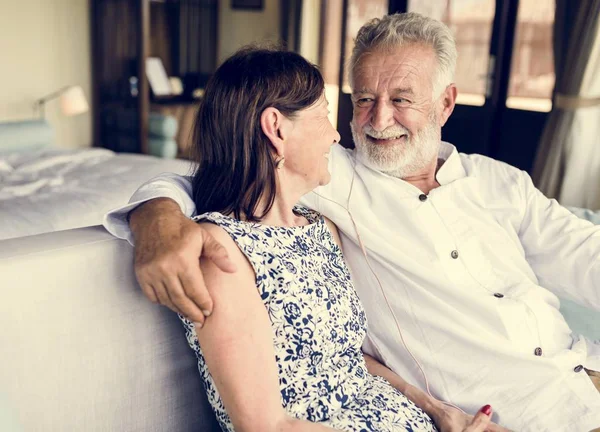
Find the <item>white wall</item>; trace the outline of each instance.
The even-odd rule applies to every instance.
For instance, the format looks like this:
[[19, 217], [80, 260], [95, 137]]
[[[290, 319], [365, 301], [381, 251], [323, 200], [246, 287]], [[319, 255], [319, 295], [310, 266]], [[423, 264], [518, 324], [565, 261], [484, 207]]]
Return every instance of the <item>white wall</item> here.
[[[89, 9], [88, 0], [0, 0], [0, 121], [29, 119], [36, 116], [33, 107], [34, 101], [66, 85], [81, 85], [91, 106], [90, 43]], [[85, 147], [91, 145], [91, 116], [89, 112], [75, 117], [65, 117], [60, 111], [57, 99], [48, 103], [46, 107], [46, 118], [55, 130], [56, 144], [66, 147]]]
[[230, 55], [243, 46], [253, 42], [263, 42], [267, 41], [280, 42], [280, 17], [279, 0], [263, 0], [263, 9], [258, 11], [250, 10], [231, 9], [230, 0], [221, 0], [219, 8], [219, 31], [218, 64], [220, 64]]

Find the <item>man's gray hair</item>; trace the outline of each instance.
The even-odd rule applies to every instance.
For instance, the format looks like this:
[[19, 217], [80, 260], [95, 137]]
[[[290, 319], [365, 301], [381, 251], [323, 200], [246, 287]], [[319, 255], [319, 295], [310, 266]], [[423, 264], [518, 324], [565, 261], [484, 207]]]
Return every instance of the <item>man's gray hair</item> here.
[[433, 79], [433, 97], [435, 98], [441, 94], [445, 87], [453, 82], [456, 67], [457, 53], [454, 38], [449, 28], [440, 21], [414, 13], [403, 13], [401, 14], [385, 15], [382, 19], [377, 18], [373, 19], [361, 27], [357, 35], [350, 62], [350, 84], [354, 86], [354, 69], [359, 59], [364, 53], [379, 50], [390, 50], [409, 43], [422, 43], [431, 46], [435, 52], [438, 64], [436, 75]]

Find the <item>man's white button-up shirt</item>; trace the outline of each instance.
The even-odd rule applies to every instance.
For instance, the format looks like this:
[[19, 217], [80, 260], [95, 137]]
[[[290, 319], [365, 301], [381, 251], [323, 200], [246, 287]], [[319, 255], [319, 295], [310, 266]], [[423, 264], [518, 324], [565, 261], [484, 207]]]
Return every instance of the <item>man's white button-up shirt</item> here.
[[[459, 154], [453, 146], [442, 142], [440, 158], [445, 161], [435, 176], [440, 185], [426, 195], [410, 184], [371, 169], [356, 161], [352, 152], [335, 145], [330, 152], [331, 182], [304, 197], [302, 203], [322, 213], [337, 225], [342, 236], [343, 251], [370, 323], [364, 351], [378, 358], [407, 381], [419, 387], [474, 414], [483, 404], [491, 404], [495, 411], [493, 420], [514, 431], [587, 431], [600, 425], [600, 395], [581, 366], [600, 371], [600, 345], [572, 333], [559, 311], [559, 295], [600, 311], [600, 228], [578, 218], [552, 200], [547, 199], [533, 185], [527, 173], [484, 156]], [[105, 226], [118, 237], [132, 239], [124, 216], [137, 204], [163, 195], [176, 200], [188, 216], [195, 213], [189, 178], [165, 175], [140, 187], [129, 205], [107, 215]], [[366, 256], [361, 250], [359, 236], [365, 248]]]

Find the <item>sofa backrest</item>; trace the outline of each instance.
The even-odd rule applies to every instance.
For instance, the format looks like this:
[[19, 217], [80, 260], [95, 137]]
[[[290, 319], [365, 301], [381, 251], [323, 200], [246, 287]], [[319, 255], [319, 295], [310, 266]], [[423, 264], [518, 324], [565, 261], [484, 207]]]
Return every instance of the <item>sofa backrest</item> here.
[[133, 271], [133, 249], [127, 242], [113, 238], [100, 226], [0, 241], [0, 403], [0, 429], [4, 431], [1, 415], [11, 415], [11, 426], [21, 431], [131, 431], [158, 432], [219, 431], [218, 427], [206, 398], [199, 376], [194, 355], [187, 345], [183, 328], [174, 313], [147, 300], [137, 285]]

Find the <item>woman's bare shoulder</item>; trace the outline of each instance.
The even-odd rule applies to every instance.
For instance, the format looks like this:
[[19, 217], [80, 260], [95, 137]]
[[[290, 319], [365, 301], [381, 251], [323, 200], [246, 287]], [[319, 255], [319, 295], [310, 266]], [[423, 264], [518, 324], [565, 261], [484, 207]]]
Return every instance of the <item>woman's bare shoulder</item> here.
[[[200, 222], [199, 225], [208, 234], [222, 247], [229, 258], [238, 270], [233, 274], [237, 278], [241, 277], [248, 279], [254, 280], [254, 271], [250, 263], [231, 236], [225, 229], [214, 223], [208, 222]], [[203, 272], [209, 271], [211, 274], [225, 276], [225, 273], [221, 271], [207, 258], [203, 257], [200, 262]], [[205, 242], [210, 240], [205, 238]]]

